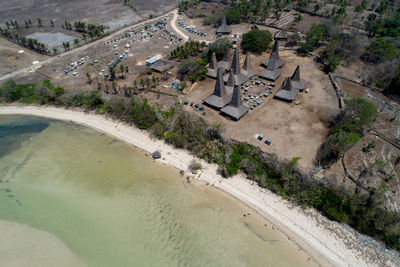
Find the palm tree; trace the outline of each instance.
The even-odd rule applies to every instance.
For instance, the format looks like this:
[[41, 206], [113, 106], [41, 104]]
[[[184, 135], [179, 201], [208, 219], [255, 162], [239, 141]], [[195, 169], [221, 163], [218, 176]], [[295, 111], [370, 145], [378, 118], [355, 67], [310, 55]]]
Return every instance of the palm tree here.
[[53, 48], [54, 55], [58, 54], [57, 53], [57, 49], [58, 48], [54, 47]]
[[120, 65], [120, 71], [122, 79], [126, 78], [124, 76], [124, 71], [125, 69], [123, 65], [121, 63]]
[[109, 66], [110, 81], [114, 81], [115, 79], [115, 68], [113, 66]]
[[80, 41], [78, 40], [80, 39], [74, 39], [74, 43], [76, 47], [78, 46]]
[[52, 27], [56, 26], [54, 24], [54, 20], [51, 20], [50, 22]]
[[37, 19], [39, 27], [43, 26], [42, 25], [42, 19], [40, 18]]
[[86, 76], [88, 80], [88, 84], [91, 84], [92, 80], [91, 78], [91, 74], [88, 72], [86, 72]]

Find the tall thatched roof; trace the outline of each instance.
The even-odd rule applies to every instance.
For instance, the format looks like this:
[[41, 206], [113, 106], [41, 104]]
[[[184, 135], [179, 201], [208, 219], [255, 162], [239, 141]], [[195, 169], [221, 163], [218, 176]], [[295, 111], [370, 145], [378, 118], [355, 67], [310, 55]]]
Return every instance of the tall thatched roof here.
[[259, 76], [265, 79], [271, 80], [274, 81], [280, 76], [282, 71], [279, 69], [272, 69], [274, 70], [265, 69], [264, 71], [259, 74]]
[[278, 91], [276, 93], [274, 97], [275, 98], [290, 102], [292, 102], [297, 96], [300, 90], [293, 88], [292, 84], [291, 79], [290, 77], [286, 77], [282, 85]]
[[[244, 84], [245, 82], [249, 80], [250, 77], [245, 74], [244, 73], [241, 69], [240, 67], [239, 52], [239, 46], [237, 46], [234, 51], [234, 54], [231, 65], [231, 70], [234, 76], [235, 81], [240, 85]], [[228, 78], [228, 74], [224, 76], [224, 81], [227, 82]]]
[[270, 55], [270, 58], [262, 61], [262, 65], [266, 66], [267, 68], [271, 70], [282, 67], [285, 63], [285, 61], [281, 60], [279, 56], [279, 44], [277, 40], [275, 40], [273, 48]]
[[226, 115], [234, 119], [234, 120], [238, 120], [248, 112], [248, 107], [242, 103], [240, 96], [240, 85], [236, 84], [234, 86], [233, 92], [232, 99], [228, 105], [221, 109], [221, 112]]
[[229, 34], [231, 33], [231, 29], [229, 25], [227, 25], [226, 18], [226, 16], [223, 16], [221, 24], [217, 29], [216, 32], [218, 34]]
[[224, 57], [223, 58], [219, 63], [218, 61], [218, 66], [228, 71], [229, 70], [231, 69], [231, 65], [232, 61], [230, 53], [230, 49], [228, 48], [225, 53]]
[[214, 53], [213, 52], [210, 63], [208, 67], [208, 71], [206, 75], [213, 78], [216, 78], [217, 74], [218, 63], [216, 58], [216, 54]]
[[300, 68], [299, 64], [296, 68], [296, 69], [291, 78], [292, 87], [301, 91], [303, 91], [305, 88], [306, 82], [305, 80], [300, 78]]
[[258, 73], [258, 71], [257, 70], [252, 68], [251, 57], [251, 55], [250, 54], [246, 54], [245, 60], [244, 63], [242, 70], [242, 73], [250, 78], [257, 75]]
[[217, 109], [220, 109], [229, 103], [231, 99], [230, 95], [228, 95], [225, 88], [223, 79], [222, 70], [221, 68], [218, 68], [217, 73], [217, 77], [215, 86], [213, 94], [212, 94], [204, 100], [205, 103], [210, 106]]
[[239, 50], [238, 46], [237, 46], [234, 51], [234, 53], [231, 65], [231, 69], [234, 75], [238, 75], [241, 71], [240, 65], [239, 54], [238, 50]]

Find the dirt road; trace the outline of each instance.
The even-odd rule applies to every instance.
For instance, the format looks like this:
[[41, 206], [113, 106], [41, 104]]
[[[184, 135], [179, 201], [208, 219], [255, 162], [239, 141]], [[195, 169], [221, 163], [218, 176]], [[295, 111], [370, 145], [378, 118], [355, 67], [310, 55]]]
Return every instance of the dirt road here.
[[147, 20], [140, 22], [136, 24], [125, 27], [105, 37], [90, 43], [74, 49], [66, 52], [55, 57], [45, 60], [37, 62], [39, 63], [29, 65], [29, 66], [22, 68], [4, 76], [0, 77], [0, 81], [10, 79], [20, 74], [27, 72], [34, 72], [45, 64], [53, 62], [61, 57], [65, 57], [75, 53], [79, 52], [107, 41], [116, 37], [120, 35], [128, 30], [133, 27], [137, 27], [146, 24], [144, 23], [149, 23], [154, 22], [158, 20], [166, 15], [170, 13], [174, 14], [171, 25], [176, 32], [181, 35], [183, 39], [188, 40], [189, 38], [176, 27], [176, 20], [178, 16], [178, 9], [174, 9], [163, 14], [157, 17]]

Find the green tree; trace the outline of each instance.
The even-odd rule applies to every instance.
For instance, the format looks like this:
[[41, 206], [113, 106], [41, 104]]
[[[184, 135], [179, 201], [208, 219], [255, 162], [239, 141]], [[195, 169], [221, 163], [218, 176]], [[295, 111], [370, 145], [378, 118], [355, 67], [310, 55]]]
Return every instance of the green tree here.
[[241, 16], [240, 12], [238, 8], [232, 8], [225, 12], [226, 19], [228, 24], [239, 24], [241, 21]]
[[261, 53], [267, 50], [271, 43], [273, 38], [271, 34], [268, 30], [264, 30], [254, 29], [242, 35], [242, 46], [243, 50], [257, 53]]
[[362, 55], [362, 59], [368, 62], [373, 63], [381, 62], [398, 56], [400, 55], [399, 51], [395, 45], [393, 43], [382, 38], [376, 38], [371, 41], [371, 42], [366, 48], [365, 53]]

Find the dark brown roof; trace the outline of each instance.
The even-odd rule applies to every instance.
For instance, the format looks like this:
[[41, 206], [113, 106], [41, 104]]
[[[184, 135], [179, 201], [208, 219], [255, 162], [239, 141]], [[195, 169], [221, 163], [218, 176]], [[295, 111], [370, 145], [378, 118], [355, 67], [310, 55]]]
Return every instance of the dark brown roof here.
[[251, 78], [252, 77], [257, 75], [258, 73], [258, 71], [257, 70], [252, 68], [251, 60], [251, 56], [250, 54], [246, 54], [245, 60], [244, 63], [242, 70], [242, 73], [247, 76]]
[[219, 34], [229, 34], [231, 33], [231, 29], [229, 25], [228, 27], [226, 20], [226, 16], [223, 16], [221, 25], [217, 28], [216, 33]]
[[213, 52], [210, 63], [208, 67], [208, 71], [206, 75], [213, 78], [216, 78], [217, 74], [218, 63], [216, 58], [216, 54], [214, 53]]
[[227, 94], [224, 84], [222, 73], [222, 69], [218, 67], [217, 73], [217, 77], [215, 86], [213, 94], [212, 94], [204, 100], [205, 104], [217, 109], [220, 109], [226, 105], [231, 101], [231, 96]]
[[276, 93], [274, 97], [275, 98], [291, 102], [296, 98], [299, 92], [299, 90], [292, 87], [291, 77], [286, 77], [281, 87]]
[[285, 63], [285, 61], [281, 60], [279, 56], [279, 44], [277, 40], [275, 40], [273, 48], [270, 55], [270, 58], [262, 61], [262, 65], [266, 66], [268, 69], [272, 70], [282, 67]]
[[231, 65], [232, 61], [230, 53], [230, 49], [228, 48], [225, 53], [225, 54], [223, 58], [219, 63], [218, 61], [218, 67], [220, 67], [228, 71], [229, 70], [231, 69]]
[[291, 78], [292, 87], [301, 91], [303, 91], [305, 89], [306, 81], [300, 78], [300, 67], [299, 64], [296, 68], [296, 69]]
[[236, 84], [234, 86], [233, 92], [232, 99], [228, 105], [221, 109], [221, 112], [226, 115], [234, 119], [234, 120], [238, 120], [248, 112], [248, 107], [242, 103], [240, 96], [240, 85]]
[[268, 70], [270, 69], [266, 69], [258, 75], [261, 77], [270, 80], [274, 81], [280, 76], [282, 71], [280, 69]]

